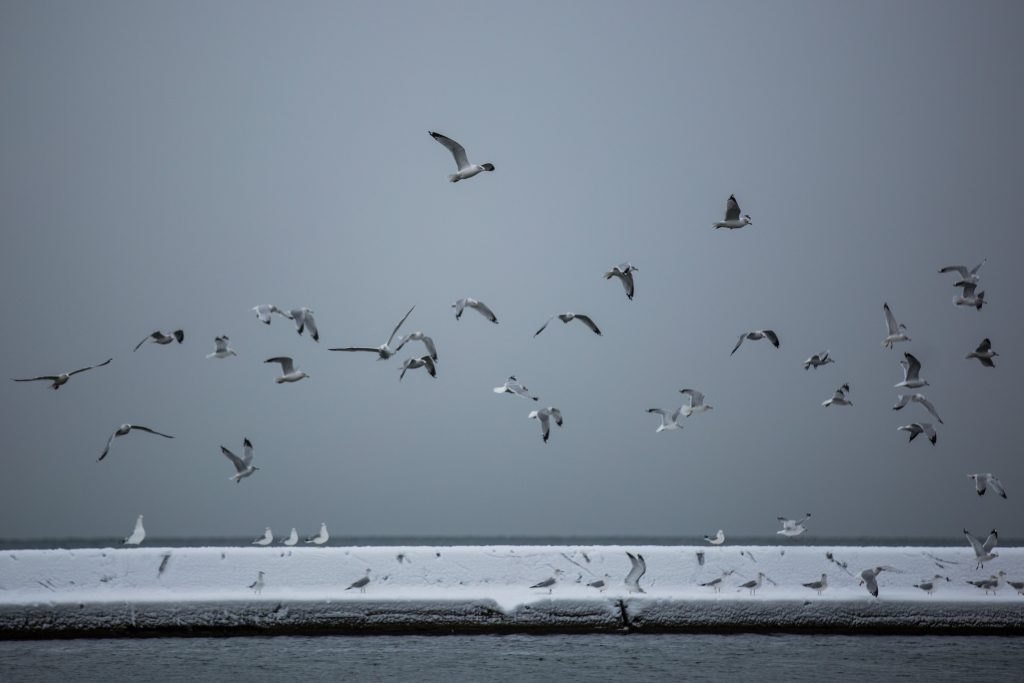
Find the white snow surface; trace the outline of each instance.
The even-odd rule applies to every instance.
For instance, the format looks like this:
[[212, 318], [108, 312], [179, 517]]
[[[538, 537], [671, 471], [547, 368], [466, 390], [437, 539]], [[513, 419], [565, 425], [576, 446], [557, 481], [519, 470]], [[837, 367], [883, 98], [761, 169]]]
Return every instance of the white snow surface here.
[[[976, 570], [973, 550], [966, 544], [948, 548], [817, 546], [614, 546], [276, 547], [120, 548], [62, 550], [11, 550], [0, 552], [0, 634], [16, 636], [43, 631], [86, 634], [205, 629], [226, 631], [381, 630], [699, 630], [703, 629], [808, 630], [1024, 631], [1024, 597], [1004, 582], [994, 596], [966, 583], [1004, 570], [1008, 579], [1024, 582], [1024, 548], [996, 548], [1000, 556]], [[631, 566], [626, 551], [644, 555], [648, 570], [639, 582], [645, 593], [629, 593], [623, 581]], [[877, 566], [893, 567], [878, 576], [878, 599], [858, 585], [860, 570]], [[948, 576], [931, 596], [912, 586], [937, 574]], [[738, 585], [755, 577], [763, 571], [765, 584], [752, 596]], [[822, 596], [800, 584], [818, 580], [823, 572], [828, 575], [828, 588]], [[732, 570], [719, 593], [699, 585]], [[371, 580], [363, 592], [345, 588], [368, 573]], [[528, 588], [554, 575], [558, 580], [551, 590]], [[259, 595], [248, 587], [264, 571], [264, 585]], [[607, 583], [604, 592], [586, 585], [601, 578]]]

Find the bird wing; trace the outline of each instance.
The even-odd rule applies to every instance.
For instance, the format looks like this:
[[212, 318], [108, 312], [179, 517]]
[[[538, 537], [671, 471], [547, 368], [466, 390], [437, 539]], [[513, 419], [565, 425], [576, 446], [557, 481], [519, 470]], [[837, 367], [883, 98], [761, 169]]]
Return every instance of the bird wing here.
[[954, 266], [947, 266], [940, 269], [938, 272], [942, 274], [950, 272], [958, 272], [962, 278], [967, 278], [970, 273], [966, 267], [959, 265]]
[[368, 352], [379, 353], [379, 349], [372, 347], [344, 347], [342, 348], [329, 348], [328, 351], [346, 351], [350, 352], [355, 351], [363, 351]]
[[1006, 494], [1004, 489], [1000, 481], [994, 476], [990, 476], [988, 480], [989, 486], [999, 495], [1004, 498], [1006, 498]]
[[653, 413], [661, 415], [664, 419], [668, 414], [666, 410], [658, 408], [647, 409], [647, 413]]
[[628, 298], [632, 299], [634, 295], [634, 281], [632, 273], [632, 269], [624, 270], [621, 278], [622, 283]]
[[460, 299], [453, 303], [452, 307], [456, 308], [456, 314], [455, 316], [457, 320], [460, 318], [463, 312], [466, 301], [465, 299]]
[[888, 335], [896, 335], [899, 331], [899, 327], [897, 322], [887, 303], [883, 306], [888, 333]]
[[215, 337], [215, 352], [223, 352], [227, 350], [227, 337]]
[[989, 536], [987, 538], [982, 547], [985, 553], [989, 553], [996, 545], [998, 538], [997, 531], [993, 529]]
[[906, 406], [910, 401], [910, 395], [898, 394], [898, 400], [897, 404], [892, 407], [893, 410], [900, 410]]
[[432, 359], [429, 355], [425, 355], [419, 359], [426, 368], [427, 368], [428, 372], [432, 377], [436, 377], [436, 367]]
[[452, 154], [457, 165], [457, 169], [461, 171], [470, 165], [468, 161], [465, 149], [463, 146], [450, 138], [437, 132], [429, 131], [429, 134], [438, 142], [448, 149]]
[[145, 337], [134, 347], [133, 352], [137, 351], [147, 340], [151, 339], [160, 339], [163, 335], [159, 330], [150, 334]]
[[747, 337], [747, 333], [742, 333], [739, 338], [736, 344], [730, 354], [731, 356], [736, 352], [743, 342], [746, 337]]
[[550, 316], [546, 322], [535, 332], [534, 337], [538, 336], [539, 334], [545, 330], [549, 323], [553, 320], [555, 316]]
[[242, 459], [240, 458], [227, 448], [221, 446], [221, 451], [233, 464], [237, 472], [242, 473], [246, 468], [246, 466]]
[[549, 438], [550, 429], [549, 412], [545, 410], [533, 411], [541, 423], [542, 427], [542, 434], [545, 441]]
[[431, 337], [425, 335], [421, 335], [420, 340], [424, 343], [431, 358], [436, 361], [438, 357], [437, 351], [433, 341]]
[[985, 353], [991, 350], [991, 343], [989, 338], [984, 338], [976, 349], [976, 353]]
[[42, 380], [52, 381], [56, 381], [58, 378], [58, 376], [39, 376], [39, 377], [19, 379], [12, 379], [12, 381], [19, 382], [26, 382]]
[[479, 301], [475, 300], [467, 300], [467, 305], [473, 308], [483, 315], [489, 320], [494, 323], [498, 322], [494, 313], [486, 305]]
[[550, 408], [549, 411], [558, 426], [563, 426], [563, 420], [562, 415], [559, 409], [555, 408]]
[[762, 332], [770, 341], [774, 347], [779, 348], [780, 344], [779, 338], [773, 330], [763, 330]]
[[243, 455], [242, 459], [243, 463], [247, 466], [251, 465], [254, 455], [253, 450], [253, 446], [248, 438], [244, 438], [243, 443]]
[[258, 305], [253, 307], [252, 310], [256, 312], [258, 319], [265, 324], [269, 325], [271, 321], [271, 305]]
[[147, 432], [152, 434], [161, 436], [167, 438], [174, 438], [173, 436], [165, 434], [144, 426], [136, 425], [132, 425], [131, 428], [133, 430], [139, 430]]
[[905, 366], [905, 379], [910, 380], [920, 379], [918, 375], [921, 368], [921, 364], [917, 358], [908, 352], [904, 352], [904, 356], [907, 362]]
[[730, 195], [727, 201], [727, 205], [725, 215], [725, 221], [739, 220], [740, 216], [740, 208], [734, 195]]
[[111, 446], [111, 444], [116, 434], [117, 430], [115, 430], [110, 436], [103, 451], [99, 457], [97, 461], [102, 461], [107, 455]]
[[641, 555], [634, 555], [627, 552], [627, 555], [631, 563], [631, 568], [624, 580], [626, 584], [635, 585], [639, 588], [638, 582], [642, 576], [646, 573], [646, 564]]
[[916, 394], [911, 399], [924, 406], [929, 413], [937, 419], [940, 424], [944, 424], [942, 419], [938, 414], [933, 404], [927, 398], [920, 394]]
[[690, 406], [695, 407], [703, 404], [704, 398], [704, 394], [696, 390], [688, 388], [680, 389], [680, 393], [690, 396]]
[[304, 325], [310, 335], [314, 341], [319, 341], [319, 335], [315, 320], [312, 311], [308, 309], [303, 309], [303, 319]]
[[975, 298], [975, 291], [977, 287], [977, 283], [965, 282], [962, 285], [963, 292], [962, 294], [963, 298], [968, 299]]
[[96, 368], [105, 366], [111, 362], [113, 358], [109, 358], [102, 363], [77, 369], [71, 372], [67, 373], [69, 377], [82, 372]]
[[414, 309], [415, 305], [409, 309], [409, 310], [398, 323], [394, 328], [386, 343], [389, 347], [395, 335], [399, 329]]
[[294, 372], [293, 359], [290, 357], [274, 357], [263, 361], [266, 363], [280, 363], [282, 370], [282, 374], [286, 375]]
[[596, 335], [602, 335], [600, 330], [590, 317], [582, 314], [577, 314], [574, 318], [580, 321], [592, 330]]

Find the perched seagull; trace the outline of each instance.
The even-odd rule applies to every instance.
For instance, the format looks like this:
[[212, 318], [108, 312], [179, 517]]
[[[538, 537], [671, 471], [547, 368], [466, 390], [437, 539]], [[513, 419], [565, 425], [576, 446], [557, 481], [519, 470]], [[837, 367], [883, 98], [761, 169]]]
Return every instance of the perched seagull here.
[[918, 393], [911, 395], [902, 394], [898, 395], [898, 403], [891, 408], [894, 410], [900, 410], [911, 402], [917, 403], [923, 406], [940, 424], [945, 424], [938, 414], [933, 404], [922, 394]]
[[556, 577], [560, 572], [562, 570], [556, 570], [556, 576], [552, 576], [537, 583], [530, 586], [531, 589], [547, 589], [549, 594], [552, 592], [552, 587], [558, 582]]
[[610, 577], [606, 574], [604, 578], [593, 581], [587, 584], [588, 587], [596, 588], [602, 592], [607, 589], [607, 582]]
[[1024, 581], [1015, 581], [1007, 580], [1006, 583], [1007, 583], [1016, 590], [1018, 594], [1024, 595]]
[[765, 577], [762, 572], [758, 572], [756, 579], [744, 583], [740, 585], [740, 588], [745, 588], [749, 590], [752, 597], [755, 594], [756, 590], [760, 588]]
[[315, 341], [319, 342], [319, 335], [313, 315], [314, 312], [308, 308], [304, 307], [297, 309], [292, 309], [288, 316], [295, 322], [298, 334], [302, 335], [304, 331], [308, 331], [309, 336]]
[[[396, 334], [402, 325], [409, 316], [416, 306], [412, 306], [394, 328], [392, 332], [385, 343], [377, 347], [355, 347], [333, 348], [327, 349], [330, 351], [361, 351], [377, 353], [378, 357], [377, 360], [387, 360], [395, 354], [401, 347], [405, 340], [399, 340], [402, 342], [394, 350], [390, 346]], [[430, 351], [433, 347], [432, 340], [427, 344]], [[432, 352], [432, 356], [436, 359], [436, 352]]]
[[941, 575], [934, 575], [931, 579], [923, 580], [918, 584], [912, 584], [916, 587], [924, 591], [929, 595], [933, 593], [936, 587], [936, 582], [943, 579], [949, 583], [949, 578]]
[[713, 227], [717, 229], [719, 228], [736, 229], [741, 228], [747, 225], [752, 225], [752, 221], [749, 215], [745, 214], [741, 217], [740, 212], [740, 208], [734, 195], [730, 195], [727, 201], [727, 206], [724, 221], [714, 222]]
[[631, 563], [631, 568], [623, 581], [630, 593], [644, 593], [645, 591], [640, 587], [639, 582], [642, 577], [646, 572], [646, 562], [641, 554], [634, 555], [627, 552], [627, 555]]
[[272, 304], [263, 304], [252, 307], [252, 310], [256, 312], [258, 319], [269, 326], [271, 322], [271, 314], [275, 313], [280, 315], [283, 317], [291, 319], [291, 317], [289, 313]]
[[395, 350], [396, 353], [402, 349], [407, 342], [412, 341], [422, 341], [430, 356], [436, 363], [438, 356], [435, 345], [431, 337], [427, 336], [421, 331], [415, 331], [401, 338]]
[[666, 430], [678, 430], [684, 427], [679, 421], [681, 417], [683, 408], [680, 408], [671, 413], [663, 409], [657, 408], [646, 409], [648, 413], [659, 414], [661, 417], [661, 423], [656, 429], [656, 434]]
[[345, 590], [349, 590], [354, 588], [359, 589], [360, 593], [365, 593], [366, 586], [370, 583], [370, 579], [369, 575], [371, 570], [368, 567], [366, 570], [366, 575], [355, 581], [348, 586]]
[[103, 362], [92, 366], [80, 368], [69, 372], [56, 375], [40, 376], [32, 378], [18, 379], [12, 379], [12, 381], [19, 382], [24, 382], [39, 381], [43, 380], [52, 382], [51, 388], [57, 390], [66, 383], [67, 383], [71, 376], [96, 368], [108, 365], [112, 361], [112, 357]]
[[974, 580], [969, 580], [966, 582], [985, 591], [987, 595], [990, 591], [995, 594], [999, 586], [1000, 581], [1005, 574], [1001, 569], [997, 574], [993, 574], [988, 579]]
[[985, 337], [974, 352], [969, 353], [964, 357], [967, 359], [976, 358], [984, 367], [995, 367], [993, 357], [1000, 355], [992, 350], [990, 340]]
[[467, 297], [459, 299], [451, 305], [456, 311], [456, 320], [460, 319], [465, 308], [468, 307], [478, 311], [480, 314], [493, 323], [498, 324], [498, 321], [494, 313], [484, 303], [472, 298]]
[[959, 265], [942, 267], [938, 272], [942, 274], [956, 271], [960, 276], [960, 280], [955, 283], [955, 286], [962, 286], [967, 283], [977, 284], [980, 278], [978, 272], [987, 260], [987, 258], [969, 270], [966, 266]]
[[601, 337], [602, 333], [590, 317], [582, 314], [576, 314], [571, 312], [567, 312], [551, 316], [533, 336], [535, 337], [545, 330], [549, 323], [556, 317], [564, 323], [568, 323], [573, 320], [578, 320], [589, 328], [593, 332]]
[[306, 372], [295, 370], [292, 357], [273, 357], [264, 361], [264, 363], [280, 363], [282, 370], [282, 375], [278, 376], [275, 380], [277, 384], [296, 382], [304, 378], [311, 377]]
[[850, 388], [848, 383], [844, 383], [840, 388], [835, 391], [833, 397], [823, 402], [822, 405], [828, 407], [832, 405], [847, 406], [853, 406], [852, 401], [848, 400], [848, 395]]
[[134, 347], [133, 352], [138, 350], [147, 340], [160, 345], [166, 345], [176, 341], [180, 344], [184, 338], [184, 334], [183, 330], [179, 329], [174, 331], [169, 335], [165, 335], [160, 331], [155, 331], [145, 337]]
[[318, 545], [324, 545], [329, 539], [329, 534], [325, 523], [322, 523], [319, 531], [316, 536], [305, 539], [305, 543], [312, 543]]
[[140, 425], [123, 424], [115, 430], [108, 439], [106, 446], [97, 461], [101, 461], [107, 456], [114, 438], [123, 436], [134, 430], [138, 430], [164, 437], [172, 440], [174, 437]]
[[707, 582], [698, 584], [702, 587], [712, 587], [715, 593], [721, 592], [722, 583], [726, 577], [734, 573], [734, 570], [724, 570], [721, 576]]
[[270, 545], [273, 541], [273, 535], [270, 527], [266, 527], [263, 535], [252, 542], [253, 545], [266, 546]]
[[937, 441], [937, 434], [932, 423], [912, 423], [908, 425], [898, 426], [897, 431], [906, 431], [910, 433], [909, 442], [912, 442], [919, 434], [924, 433], [934, 446]]
[[976, 569], [983, 568], [984, 562], [999, 557], [997, 553], [991, 552], [996, 545], [998, 538], [997, 530], [993, 529], [983, 544], [979, 539], [973, 537], [965, 528], [963, 531], [974, 551], [976, 556]]
[[966, 475], [971, 479], [975, 481], [976, 489], [978, 496], [984, 495], [988, 487], [991, 487], [994, 492], [1005, 499], [1008, 498], [1000, 481], [992, 473], [978, 473]]
[[836, 362], [829, 356], [829, 352], [827, 350], [813, 355], [804, 361], [803, 367], [806, 370], [812, 367], [816, 369], [821, 366]]
[[556, 424], [560, 427], [563, 425], [563, 421], [562, 414], [558, 408], [550, 407], [532, 411], [528, 414], [528, 418], [533, 419], [537, 419], [541, 422], [543, 440], [545, 443], [548, 441], [550, 432], [550, 418], [554, 418]]
[[962, 283], [962, 294], [953, 299], [954, 305], [961, 306], [972, 306], [980, 311], [986, 302], [984, 298], [985, 292], [983, 291], [975, 293], [977, 286], [975, 283]]
[[882, 346], [892, 350], [894, 343], [905, 341], [912, 341], [906, 333], [906, 325], [897, 323], [896, 320], [887, 303], [883, 305], [887, 330], [887, 335], [882, 342]]
[[811, 513], [806, 513], [805, 517], [800, 520], [794, 520], [781, 517], [776, 518], [782, 523], [782, 529], [775, 532], [779, 535], [790, 537], [795, 537], [803, 534], [806, 530], [805, 524], [811, 518]]
[[222, 359], [231, 356], [237, 356], [237, 352], [228, 346], [229, 339], [226, 335], [215, 337], [215, 351], [212, 353], [207, 355], [206, 358], [215, 358]]
[[121, 541], [125, 545], [132, 545], [137, 546], [141, 544], [145, 537], [145, 530], [143, 526], [143, 515], [138, 515], [132, 534]]
[[297, 544], [298, 540], [298, 536], [296, 528], [293, 527], [288, 537], [280, 542], [287, 546], [293, 546]]
[[492, 392], [499, 394], [510, 393], [528, 399], [535, 401], [540, 399], [531, 395], [526, 387], [519, 382], [515, 376], [510, 376], [503, 386], [494, 388]]
[[767, 338], [775, 348], [779, 348], [780, 344], [779, 340], [775, 332], [771, 330], [757, 330], [741, 334], [735, 346], [730, 355], [734, 354], [742, 344], [744, 340], [748, 339], [754, 341]]
[[916, 357], [905, 351], [904, 358], [900, 363], [904, 372], [904, 380], [894, 385], [895, 388], [907, 388], [914, 389], [929, 385], [928, 382], [919, 378], [919, 374], [921, 369], [921, 363]]
[[708, 542], [713, 545], [722, 545], [725, 540], [725, 536], [723, 530], [719, 529], [716, 535], [712, 537], [708, 535], [704, 535], [704, 540]]
[[713, 409], [713, 406], [705, 405], [704, 401], [705, 397], [704, 394], [694, 389], [686, 388], [679, 390], [679, 392], [689, 397], [689, 404], [682, 407], [683, 416], [688, 417], [693, 414], [707, 411]]
[[408, 370], [425, 367], [430, 376], [436, 378], [436, 367], [430, 355], [425, 355], [418, 358], [409, 358], [404, 361], [401, 368], [400, 381]]
[[805, 587], [815, 590], [819, 596], [822, 595], [823, 591], [828, 588], [827, 575], [823, 573], [820, 580], [801, 584]]
[[465, 149], [462, 145], [451, 139], [437, 132], [428, 131], [431, 136], [451, 152], [457, 165], [457, 172], [448, 176], [449, 181], [453, 183], [470, 178], [484, 171], [490, 172], [495, 170], [494, 165], [490, 163], [478, 164], [469, 164]]
[[878, 597], [878, 590], [877, 577], [880, 572], [887, 570], [892, 570], [892, 568], [887, 566], [880, 566], [863, 570], [860, 574], [861, 580], [859, 585], [865, 585], [869, 593], [874, 597]]
[[227, 448], [221, 446], [221, 452], [233, 463], [237, 473], [229, 478], [239, 484], [242, 479], [251, 475], [259, 468], [252, 465], [253, 457], [253, 447], [249, 439], [245, 438], [243, 441], [243, 456], [239, 457]]
[[254, 590], [255, 594], [261, 594], [263, 588], [265, 584], [264, 579], [264, 575], [265, 575], [263, 571], [258, 571], [258, 576], [255, 582], [249, 585], [248, 587]]
[[628, 299], [632, 300], [634, 296], [634, 284], [633, 273], [639, 270], [627, 262], [612, 267], [612, 269], [604, 273], [603, 278], [608, 279], [615, 277], [620, 279], [625, 290]]

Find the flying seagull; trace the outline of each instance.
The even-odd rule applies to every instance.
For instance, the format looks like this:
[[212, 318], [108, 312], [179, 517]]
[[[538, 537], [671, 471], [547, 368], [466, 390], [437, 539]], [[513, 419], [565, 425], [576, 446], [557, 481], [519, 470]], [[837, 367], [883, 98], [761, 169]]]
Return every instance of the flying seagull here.
[[683, 408], [680, 408], [671, 413], [663, 409], [657, 408], [649, 408], [646, 412], [661, 415], [661, 423], [656, 429], [656, 434], [666, 430], [678, 430], [684, 427], [679, 421], [681, 417]]
[[780, 344], [778, 337], [774, 331], [770, 330], [757, 330], [741, 334], [730, 355], [734, 354], [742, 344], [744, 340], [748, 339], [754, 341], [767, 338], [775, 348], [779, 348]]
[[145, 537], [145, 530], [143, 526], [143, 515], [138, 515], [134, 528], [130, 536], [123, 539], [122, 544], [125, 545], [132, 545], [137, 546], [141, 544]]
[[539, 410], [531, 411], [528, 415], [528, 419], [537, 419], [541, 422], [543, 442], [548, 442], [550, 431], [550, 418], [554, 419], [556, 424], [560, 427], [563, 425], [563, 420], [562, 415], [559, 409], [550, 406]]
[[898, 403], [891, 408], [894, 410], [900, 410], [911, 402], [917, 403], [923, 406], [940, 424], [945, 424], [938, 414], [933, 404], [923, 395], [919, 393], [911, 395], [902, 394], [898, 395]]
[[631, 264], [627, 262], [612, 267], [612, 269], [604, 273], [603, 278], [608, 279], [615, 277], [620, 279], [625, 290], [628, 299], [632, 300], [634, 296], [634, 285], [633, 272], [639, 271]]
[[[416, 306], [412, 306], [394, 328], [392, 332], [385, 343], [377, 347], [353, 347], [333, 348], [327, 349], [330, 351], [362, 351], [375, 353], [379, 354], [377, 360], [386, 360], [393, 356], [401, 348], [401, 344], [393, 350], [390, 346], [396, 334], [402, 325], [409, 316]], [[432, 346], [432, 341], [428, 345], [428, 351]], [[431, 354], [436, 358], [436, 351]], [[403, 344], [405, 340], [400, 340]]]
[[640, 587], [639, 582], [642, 577], [646, 572], [646, 563], [642, 555], [638, 553], [634, 556], [632, 553], [626, 552], [631, 564], [630, 570], [624, 579], [624, 583], [630, 593], [644, 593], [645, 591]]
[[272, 304], [261, 304], [253, 307], [251, 310], [255, 311], [257, 316], [260, 321], [268, 325], [271, 323], [271, 314], [275, 313], [280, 315], [283, 317], [291, 319], [291, 315], [285, 311]]
[[903, 324], [898, 324], [892, 312], [887, 303], [883, 305], [887, 330], [887, 335], [883, 340], [881, 345], [885, 348], [892, 349], [895, 343], [905, 341], [912, 341], [906, 333], [907, 326]]
[[966, 475], [971, 479], [975, 481], [976, 491], [979, 496], [984, 495], [989, 487], [997, 494], [1004, 499], [1008, 498], [1000, 481], [992, 473], [977, 473]]
[[319, 342], [319, 335], [313, 314], [315, 312], [308, 308], [305, 307], [297, 309], [292, 309], [289, 313], [289, 317], [295, 322], [298, 335], [302, 335], [304, 331], [307, 331], [310, 337], [315, 341]]
[[974, 551], [976, 556], [976, 569], [983, 568], [984, 562], [999, 557], [997, 553], [992, 552], [997, 543], [998, 537], [997, 529], [992, 529], [986, 540], [982, 543], [979, 539], [972, 536], [965, 528], [963, 532]]
[[967, 283], [977, 284], [980, 278], [978, 272], [988, 259], [986, 258], [980, 263], [970, 269], [963, 265], [945, 266], [938, 271], [941, 275], [950, 272], [957, 272], [961, 278], [954, 285], [960, 287]]
[[170, 439], [173, 439], [174, 437], [140, 425], [122, 424], [111, 434], [101, 455], [99, 456], [98, 461], [102, 461], [107, 456], [114, 438], [127, 435], [130, 431], [139, 430]]
[[690, 399], [688, 405], [684, 405], [681, 410], [684, 416], [688, 417], [693, 414], [707, 411], [713, 409], [713, 406], [705, 405], [704, 401], [705, 397], [703, 393], [691, 388], [685, 388], [678, 391], [686, 396]]
[[398, 343], [395, 350], [396, 353], [402, 349], [407, 342], [412, 341], [422, 341], [430, 357], [436, 362], [438, 358], [437, 350], [432, 338], [426, 335], [421, 331], [414, 331], [402, 337]]
[[835, 391], [833, 397], [823, 402], [822, 405], [826, 407], [833, 405], [846, 406], [853, 406], [852, 402], [848, 398], [850, 387], [848, 383], [844, 383], [840, 388]]
[[914, 389], [929, 385], [927, 381], [919, 378], [919, 374], [921, 369], [921, 363], [916, 357], [908, 352], [904, 352], [904, 359], [899, 362], [904, 372], [904, 380], [894, 385], [895, 388], [905, 388]]
[[263, 535], [251, 542], [253, 545], [266, 546], [270, 545], [273, 541], [273, 534], [270, 527], [266, 527]]
[[231, 461], [236, 470], [236, 474], [228, 478], [239, 484], [242, 479], [251, 475], [259, 468], [252, 465], [253, 457], [253, 447], [249, 439], [246, 437], [243, 441], [243, 456], [239, 457], [227, 448], [221, 446], [221, 453]]
[[571, 312], [567, 312], [551, 316], [548, 319], [534, 335], [535, 337], [545, 330], [549, 323], [556, 317], [564, 323], [568, 323], [573, 320], [578, 320], [589, 328], [593, 332], [601, 337], [602, 333], [590, 317], [582, 314], [576, 314]]
[[505, 382], [503, 386], [494, 388], [492, 392], [499, 394], [509, 393], [518, 396], [535, 401], [540, 399], [531, 395], [526, 387], [519, 382], [515, 376], [510, 376]]
[[976, 358], [984, 367], [995, 367], [993, 357], [1000, 355], [991, 349], [991, 343], [989, 339], [985, 337], [974, 352], [969, 353], [964, 357], [967, 359]]
[[945, 581], [949, 582], [949, 578], [941, 575], [936, 574], [932, 578], [924, 580], [917, 584], [913, 584], [913, 586], [924, 591], [929, 595], [933, 593], [936, 587], [936, 582], [944, 579]]
[[264, 363], [280, 363], [283, 373], [274, 380], [277, 384], [296, 382], [304, 378], [311, 377], [306, 372], [295, 370], [292, 357], [285, 357], [273, 357], [264, 361]]
[[183, 330], [179, 329], [174, 331], [169, 335], [165, 335], [160, 331], [155, 331], [145, 337], [134, 347], [133, 352], [138, 350], [147, 340], [160, 345], [166, 345], [176, 341], [180, 344], [184, 338], [184, 334]]
[[719, 228], [736, 229], [741, 228], [747, 225], [752, 225], [752, 221], [749, 215], [745, 214], [741, 217], [741, 213], [739, 205], [734, 195], [730, 195], [727, 201], [725, 220], [713, 223], [713, 227], [717, 229]]
[[251, 584], [249, 584], [249, 588], [253, 589], [256, 594], [261, 594], [262, 590], [265, 585], [264, 578], [265, 573], [262, 571], [258, 571], [258, 576], [256, 580]]
[[910, 435], [909, 442], [912, 442], [919, 434], [924, 433], [934, 446], [937, 441], [937, 434], [932, 423], [912, 423], [910, 424], [897, 427], [897, 431], [907, 431]]
[[322, 523], [319, 531], [316, 536], [305, 539], [305, 543], [312, 543], [318, 545], [324, 545], [329, 539], [329, 534], [325, 523]]
[[449, 181], [453, 183], [470, 178], [484, 171], [495, 171], [494, 165], [490, 163], [478, 164], [470, 164], [467, 157], [465, 148], [457, 142], [437, 132], [428, 131], [431, 136], [451, 152], [455, 160], [457, 167], [457, 172], [448, 176]]
[[858, 585], [864, 585], [870, 594], [876, 598], [878, 595], [877, 575], [886, 570], [893, 571], [892, 567], [884, 566], [880, 566], [863, 570], [860, 574], [861, 580]]
[[228, 346], [229, 339], [226, 335], [215, 337], [215, 351], [212, 353], [207, 355], [206, 358], [215, 358], [222, 359], [231, 356], [237, 356], [237, 352]]
[[813, 355], [804, 361], [803, 367], [806, 370], [812, 367], [816, 369], [821, 366], [836, 362], [829, 356], [829, 352], [827, 350]]
[[468, 297], [459, 299], [450, 306], [456, 309], [455, 317], [458, 321], [461, 317], [466, 307], [474, 309], [487, 319], [493, 323], [498, 324], [498, 320], [490, 308], [478, 300]]
[[370, 582], [370, 570], [368, 567], [366, 570], [366, 575], [355, 581], [348, 586], [345, 590], [349, 590], [354, 588], [359, 590], [361, 593], [365, 593], [365, 588]]
[[814, 581], [801, 584], [805, 587], [815, 590], [818, 595], [822, 595], [823, 591], [828, 588], [827, 575], [823, 573], [819, 581]]
[[430, 376], [436, 378], [436, 367], [430, 355], [426, 355], [416, 358], [410, 358], [405, 360], [402, 365], [399, 379], [401, 381], [408, 370], [425, 367]]
[[281, 543], [287, 546], [293, 546], [297, 544], [298, 540], [298, 536], [296, 528], [292, 527], [289, 536], [281, 541]]
[[76, 370], [56, 375], [40, 376], [32, 378], [18, 379], [12, 379], [12, 381], [19, 382], [46, 381], [50, 381], [52, 389], [57, 390], [66, 383], [67, 383], [71, 376], [96, 368], [108, 365], [113, 359], [109, 358], [105, 361], [98, 364], [77, 369]]
[[704, 540], [708, 542], [713, 545], [719, 545], [723, 544], [725, 540], [725, 536], [723, 530], [719, 529], [717, 533], [714, 537], [707, 535], [704, 536]]
[[806, 530], [805, 524], [811, 518], [811, 513], [806, 513], [805, 517], [800, 520], [794, 520], [781, 517], [776, 518], [782, 523], [782, 529], [775, 532], [779, 535], [790, 537], [794, 537], [803, 534]]
[[967, 282], [962, 284], [962, 294], [957, 296], [953, 300], [954, 305], [973, 307], [980, 311], [986, 302], [984, 298], [985, 292], [983, 291], [976, 293], [977, 284]]
[[760, 588], [765, 577], [762, 572], [758, 572], [757, 577], [755, 580], [748, 581], [740, 585], [740, 588], [745, 588], [749, 590], [751, 596], [755, 595], [756, 591]]

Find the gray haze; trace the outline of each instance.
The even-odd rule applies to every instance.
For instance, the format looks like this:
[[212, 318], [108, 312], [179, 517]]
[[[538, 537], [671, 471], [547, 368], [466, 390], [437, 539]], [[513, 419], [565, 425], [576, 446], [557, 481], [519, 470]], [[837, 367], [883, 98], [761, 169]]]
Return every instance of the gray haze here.
[[[75, 377], [57, 393], [42, 384], [1, 383], [0, 537], [126, 535], [141, 512], [151, 535], [258, 535], [265, 525], [312, 534], [324, 520], [336, 534], [668, 534], [772, 534], [776, 516], [813, 512], [809, 535], [960, 535], [961, 528], [1022, 534], [1024, 474], [1018, 427], [1024, 275], [1019, 220], [1024, 107], [1021, 2], [487, 3], [15, 2], [0, 2], [0, 150], [2, 377], [61, 372], [114, 357], [112, 365]], [[417, 370], [398, 382], [399, 360], [326, 352], [327, 346], [378, 345], [413, 303], [407, 328], [433, 335], [441, 354], [436, 381]], [[928, 395], [944, 418], [936, 448], [895, 429], [929, 417], [919, 405], [893, 412], [903, 350], [922, 359]], [[954, 277], [936, 270], [987, 258], [981, 284], [991, 302], [982, 312], [952, 306]], [[715, 410], [689, 418], [683, 431], [657, 434], [647, 407], [677, 407], [685, 386], [702, 389]], [[511, 373], [566, 417], [543, 444], [528, 401], [490, 393]], [[317, 345], [281, 318], [264, 328], [249, 308], [260, 303], [315, 309], [322, 338]], [[455, 164], [426, 131], [438, 130], [465, 144], [472, 162], [493, 162], [497, 170], [452, 186], [446, 179]], [[254, 441], [259, 472], [235, 486], [220, 444], [239, 451], [245, 435]], [[565, 310], [589, 314], [605, 332], [600, 339], [575, 322], [531, 336], [549, 315]], [[137, 432], [117, 441], [107, 460], [95, 462], [112, 429], [129, 421], [174, 434], [173, 442]], [[913, 343], [882, 350], [884, 301], [908, 327]], [[732, 192], [755, 223], [739, 231], [712, 230]], [[274, 385], [273, 355], [291, 355], [313, 377], [293, 385]], [[1002, 479], [1010, 500], [976, 496], [965, 474], [992, 471]], [[626, 259], [640, 268], [633, 302], [602, 271]], [[499, 326], [469, 311], [456, 323], [449, 303], [468, 295], [494, 308]], [[751, 341], [729, 357], [740, 331], [775, 328], [782, 349]], [[963, 358], [986, 335], [1000, 354], [995, 371]], [[146, 333], [185, 328], [184, 345], [133, 347]], [[844, 380], [852, 384], [852, 409], [820, 406]], [[838, 363], [805, 373], [802, 359], [827, 347]], [[229, 335], [238, 358], [206, 360], [220, 334]]]

